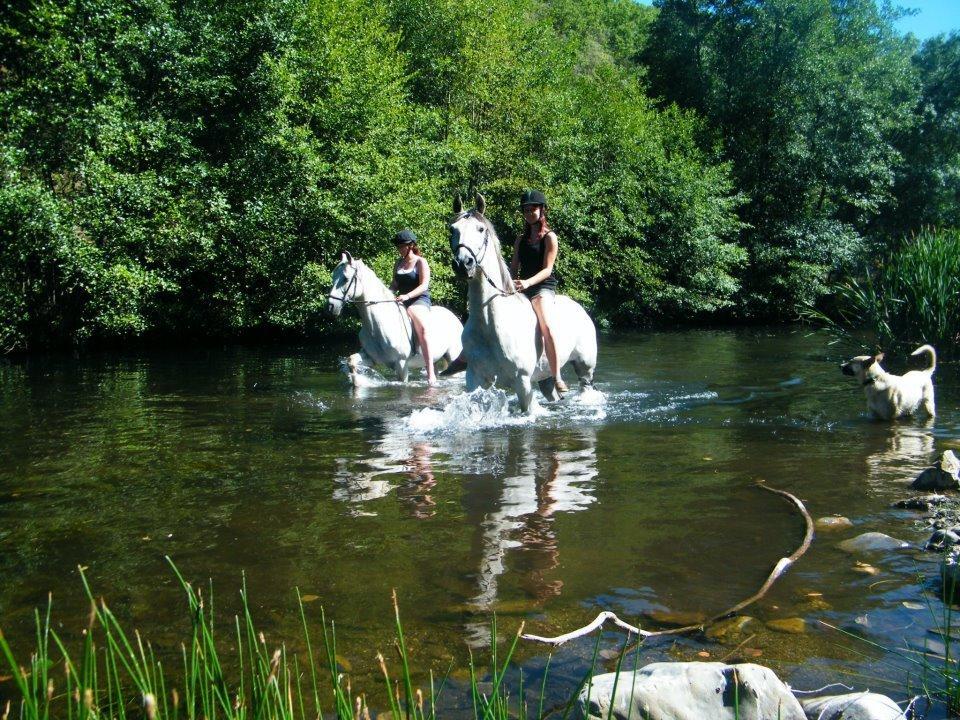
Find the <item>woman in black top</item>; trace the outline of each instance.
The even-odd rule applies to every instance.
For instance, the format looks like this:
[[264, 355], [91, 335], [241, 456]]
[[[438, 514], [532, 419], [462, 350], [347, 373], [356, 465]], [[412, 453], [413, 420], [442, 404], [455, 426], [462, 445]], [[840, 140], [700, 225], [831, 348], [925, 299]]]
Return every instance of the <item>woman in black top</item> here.
[[426, 329], [432, 304], [429, 293], [430, 270], [427, 262], [420, 254], [415, 234], [411, 230], [405, 229], [395, 235], [394, 242], [400, 256], [395, 264], [392, 282], [389, 289], [397, 293], [396, 301], [405, 307], [415, 333], [424, 362], [429, 386], [435, 386], [437, 382], [429, 347]]
[[530, 299], [537, 318], [551, 372], [555, 378], [557, 392], [565, 393], [568, 389], [560, 376], [555, 345], [551, 330], [553, 319], [552, 313], [557, 281], [553, 269], [558, 250], [558, 239], [547, 223], [547, 202], [543, 193], [535, 190], [526, 190], [521, 197], [520, 204], [524, 219], [524, 229], [516, 239], [510, 272], [515, 278], [514, 283], [517, 290], [522, 292]]

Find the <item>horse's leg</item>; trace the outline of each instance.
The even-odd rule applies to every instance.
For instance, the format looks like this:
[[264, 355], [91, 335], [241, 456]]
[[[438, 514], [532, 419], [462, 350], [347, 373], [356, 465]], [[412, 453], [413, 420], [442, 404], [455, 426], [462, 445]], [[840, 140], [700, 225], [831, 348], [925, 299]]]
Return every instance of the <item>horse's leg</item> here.
[[551, 376], [539, 381], [538, 384], [540, 391], [548, 401], [556, 401], [560, 399], [559, 395], [556, 391], [556, 379]]
[[589, 365], [585, 362], [579, 359], [574, 359], [572, 362], [580, 383], [581, 389], [588, 387], [592, 387], [593, 383], [593, 367]]
[[529, 413], [532, 407], [533, 399], [533, 390], [530, 376], [525, 374], [518, 373], [514, 383], [519, 402], [520, 408], [523, 413]]
[[408, 364], [405, 360], [401, 359], [395, 363], [395, 370], [398, 381], [405, 383], [407, 382], [409, 370]]
[[465, 380], [465, 385], [467, 392], [471, 392], [480, 386], [481, 382], [481, 378], [475, 368], [471, 366], [467, 366]]

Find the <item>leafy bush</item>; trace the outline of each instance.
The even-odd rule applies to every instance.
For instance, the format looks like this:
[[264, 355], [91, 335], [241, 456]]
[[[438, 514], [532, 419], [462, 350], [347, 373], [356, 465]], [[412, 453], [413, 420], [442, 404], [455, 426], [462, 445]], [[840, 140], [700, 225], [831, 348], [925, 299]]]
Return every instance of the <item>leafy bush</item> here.
[[923, 343], [931, 343], [944, 356], [956, 355], [960, 336], [960, 316], [957, 312], [957, 303], [960, 296], [960, 230], [927, 230], [904, 242], [899, 251], [891, 253], [865, 269], [861, 276], [850, 278], [836, 287], [835, 306], [833, 321], [842, 328], [865, 328], [874, 332], [881, 346], [889, 349], [900, 348], [910, 350]]

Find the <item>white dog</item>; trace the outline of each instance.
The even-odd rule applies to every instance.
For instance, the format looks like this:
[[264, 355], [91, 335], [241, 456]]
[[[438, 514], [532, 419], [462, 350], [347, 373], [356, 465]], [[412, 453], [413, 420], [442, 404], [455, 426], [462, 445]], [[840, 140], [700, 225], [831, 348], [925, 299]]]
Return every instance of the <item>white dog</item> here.
[[916, 356], [926, 352], [930, 357], [930, 366], [924, 369], [910, 371], [901, 376], [886, 372], [880, 365], [884, 354], [857, 356], [840, 365], [842, 372], [846, 375], [855, 376], [862, 384], [867, 400], [868, 411], [876, 418], [888, 420], [909, 415], [924, 415], [932, 418], [935, 414], [934, 392], [932, 376], [936, 368], [936, 351], [929, 345], [923, 345], [910, 354]]

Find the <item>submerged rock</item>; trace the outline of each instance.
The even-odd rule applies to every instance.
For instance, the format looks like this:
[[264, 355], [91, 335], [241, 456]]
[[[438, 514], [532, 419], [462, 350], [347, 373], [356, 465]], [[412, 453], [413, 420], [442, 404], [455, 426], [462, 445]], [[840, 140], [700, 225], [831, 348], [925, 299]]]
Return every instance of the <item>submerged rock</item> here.
[[773, 717], [782, 720], [805, 720], [803, 709], [798, 701], [770, 669], [751, 663], [732, 665], [716, 662], [651, 663], [636, 672], [621, 672], [619, 678], [613, 673], [596, 676], [580, 694], [578, 704], [581, 717], [590, 720], [607, 720], [612, 706], [612, 717], [621, 720], [703, 720], [732, 717], [736, 716], [741, 720], [766, 720]]
[[767, 622], [767, 627], [778, 632], [793, 634], [802, 634], [806, 632], [806, 621], [802, 618], [796, 617], [794, 618], [785, 618], [772, 620]]
[[948, 529], [936, 529], [926, 543], [923, 549], [928, 550], [941, 552], [952, 548], [960, 544], [960, 526], [955, 526]]
[[911, 488], [922, 490], [942, 490], [946, 489], [955, 490], [960, 489], [960, 462], [952, 450], [945, 450], [937, 462], [930, 467], [921, 472], [911, 485]]
[[909, 543], [897, 539], [883, 533], [875, 532], [867, 532], [842, 542], [837, 545], [838, 548], [849, 553], [894, 550], [909, 548]]
[[871, 576], [879, 574], [879, 569], [866, 563], [858, 562], [853, 566], [852, 571]]
[[903, 717], [901, 708], [891, 699], [878, 693], [863, 692], [801, 699], [800, 701], [807, 718], [818, 720], [895, 720]]
[[848, 518], [841, 516], [827, 516], [817, 519], [815, 525], [816, 531], [826, 532], [848, 528], [854, 525]]
[[958, 563], [958, 555], [956, 549], [953, 552], [947, 553], [941, 563], [941, 577], [943, 584], [944, 598], [950, 602], [958, 596], [958, 589], [960, 589], [960, 563]]
[[736, 616], [718, 622], [707, 628], [705, 634], [707, 638], [721, 642], [733, 639], [745, 632], [747, 628], [755, 623], [754, 618], [747, 616]]
[[908, 509], [928, 511], [935, 507], [941, 505], [947, 501], [947, 496], [940, 494], [917, 495], [907, 499], [894, 502], [891, 507], [904, 509]]

